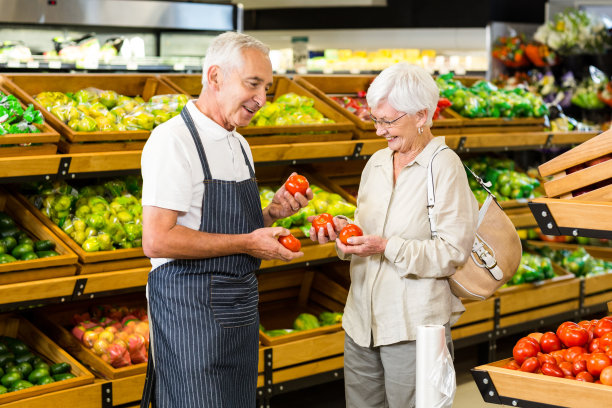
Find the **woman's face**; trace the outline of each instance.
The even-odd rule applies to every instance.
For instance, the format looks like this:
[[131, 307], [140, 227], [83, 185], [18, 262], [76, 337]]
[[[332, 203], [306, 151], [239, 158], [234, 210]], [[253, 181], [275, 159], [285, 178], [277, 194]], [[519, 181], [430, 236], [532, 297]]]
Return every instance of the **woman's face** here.
[[391, 150], [403, 153], [409, 151], [419, 136], [417, 130], [417, 120], [418, 115], [412, 115], [406, 114], [393, 108], [387, 101], [383, 101], [375, 108], [371, 110], [371, 115], [375, 120], [376, 134], [385, 138], [388, 142], [388, 146]]

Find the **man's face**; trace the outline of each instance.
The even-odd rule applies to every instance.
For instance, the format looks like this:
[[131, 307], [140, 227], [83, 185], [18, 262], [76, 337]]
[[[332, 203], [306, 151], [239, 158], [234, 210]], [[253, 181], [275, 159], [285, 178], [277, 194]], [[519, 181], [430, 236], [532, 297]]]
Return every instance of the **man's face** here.
[[242, 53], [242, 63], [232, 70], [223, 75], [219, 91], [219, 106], [226, 128], [230, 128], [248, 125], [254, 115], [266, 102], [266, 92], [272, 86], [273, 74], [270, 58], [257, 49], [244, 49]]

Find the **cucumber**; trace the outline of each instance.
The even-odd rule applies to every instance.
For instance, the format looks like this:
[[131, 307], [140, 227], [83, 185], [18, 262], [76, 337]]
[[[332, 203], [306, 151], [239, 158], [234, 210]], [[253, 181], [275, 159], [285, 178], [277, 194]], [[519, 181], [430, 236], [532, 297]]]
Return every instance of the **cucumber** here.
[[12, 352], [8, 352], [0, 355], [0, 366], [7, 368], [5, 367], [7, 363], [12, 361], [14, 364], [15, 360], [15, 356]]
[[37, 254], [33, 252], [29, 252], [23, 255], [22, 254], [21, 260], [25, 261], [37, 259], [39, 258]]
[[36, 252], [45, 251], [51, 251], [55, 249], [55, 243], [49, 240], [39, 240], [41, 241], [36, 241], [34, 244], [34, 248]]
[[26, 352], [16, 356], [15, 359], [16, 364], [20, 364], [24, 362], [30, 363], [34, 360], [36, 356], [30, 352]]
[[0, 230], [0, 237], [4, 238], [8, 237], [12, 237], [16, 240], [18, 235], [21, 231], [16, 227], [9, 227], [9, 228], [2, 230]]
[[44, 258], [56, 256], [60, 255], [55, 251], [51, 250], [50, 250], [48, 251], [37, 251], [36, 254], [37, 254], [39, 258]]
[[34, 250], [33, 246], [29, 244], [19, 244], [13, 249], [11, 253], [15, 258], [19, 258], [20, 259], [26, 254], [30, 252], [33, 252]]
[[35, 384], [40, 385], [50, 384], [56, 381], [50, 376], [44, 376]]
[[10, 350], [16, 355], [14, 356], [19, 356], [24, 354], [29, 353], [33, 356], [32, 359], [36, 357], [31, 353], [30, 352], [29, 347], [25, 344], [20, 342], [16, 342], [8, 345]]
[[16, 245], [17, 247], [17, 243], [16, 238], [8, 236], [10, 237], [5, 237], [1, 239], [0, 240], [5, 247], [7, 253], [9, 253]]
[[0, 231], [15, 227], [15, 224], [12, 218], [7, 214], [3, 212], [0, 212]]
[[0, 257], [0, 264], [8, 263], [17, 261], [17, 259], [11, 255], [7, 254], [1, 254]]
[[60, 362], [62, 363], [57, 363], [50, 366], [50, 373], [53, 375], [67, 373], [69, 373], [71, 369], [71, 365], [65, 362]]
[[57, 374], [52, 376], [55, 381], [60, 381], [67, 380], [72, 378], [76, 378], [76, 376], [70, 373], [60, 373], [62, 374]]

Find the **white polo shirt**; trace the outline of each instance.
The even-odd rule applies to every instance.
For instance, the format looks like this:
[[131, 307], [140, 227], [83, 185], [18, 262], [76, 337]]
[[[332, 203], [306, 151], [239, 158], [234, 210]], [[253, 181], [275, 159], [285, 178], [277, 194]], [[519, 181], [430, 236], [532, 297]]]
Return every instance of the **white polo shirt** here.
[[[178, 115], [154, 129], [143, 150], [141, 160], [141, 168], [143, 180], [142, 206], [154, 206], [180, 212], [176, 224], [197, 230], [200, 226], [203, 195], [204, 195], [203, 170], [194, 141], [182, 117]], [[231, 181], [241, 181], [251, 177], [240, 147], [241, 143], [253, 167], [253, 160], [250, 148], [244, 137], [235, 131], [228, 131], [198, 110], [193, 101], [189, 101], [186, 106], [195, 124], [205, 151], [212, 178]], [[151, 262], [153, 269], [173, 259], [168, 258], [152, 258]]]

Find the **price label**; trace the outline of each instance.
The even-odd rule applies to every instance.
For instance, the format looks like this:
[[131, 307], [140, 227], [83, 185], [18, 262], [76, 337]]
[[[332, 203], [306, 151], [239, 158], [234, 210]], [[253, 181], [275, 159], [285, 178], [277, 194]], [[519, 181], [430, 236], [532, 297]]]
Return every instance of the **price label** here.
[[138, 64], [134, 62], [128, 62], [126, 65], [126, 70], [138, 70]]
[[15, 60], [9, 60], [7, 63], [7, 67], [12, 68], [19, 68], [21, 64], [20, 63], [19, 61]]
[[185, 64], [183, 63], [177, 63], [173, 65], [173, 70], [178, 71], [183, 71], [185, 68]]
[[49, 61], [48, 66], [51, 69], [60, 69], [62, 64], [61, 65], [61, 61]]
[[39, 67], [39, 62], [37, 61], [30, 61], [26, 63], [27, 68], [34, 69], [38, 69]]

